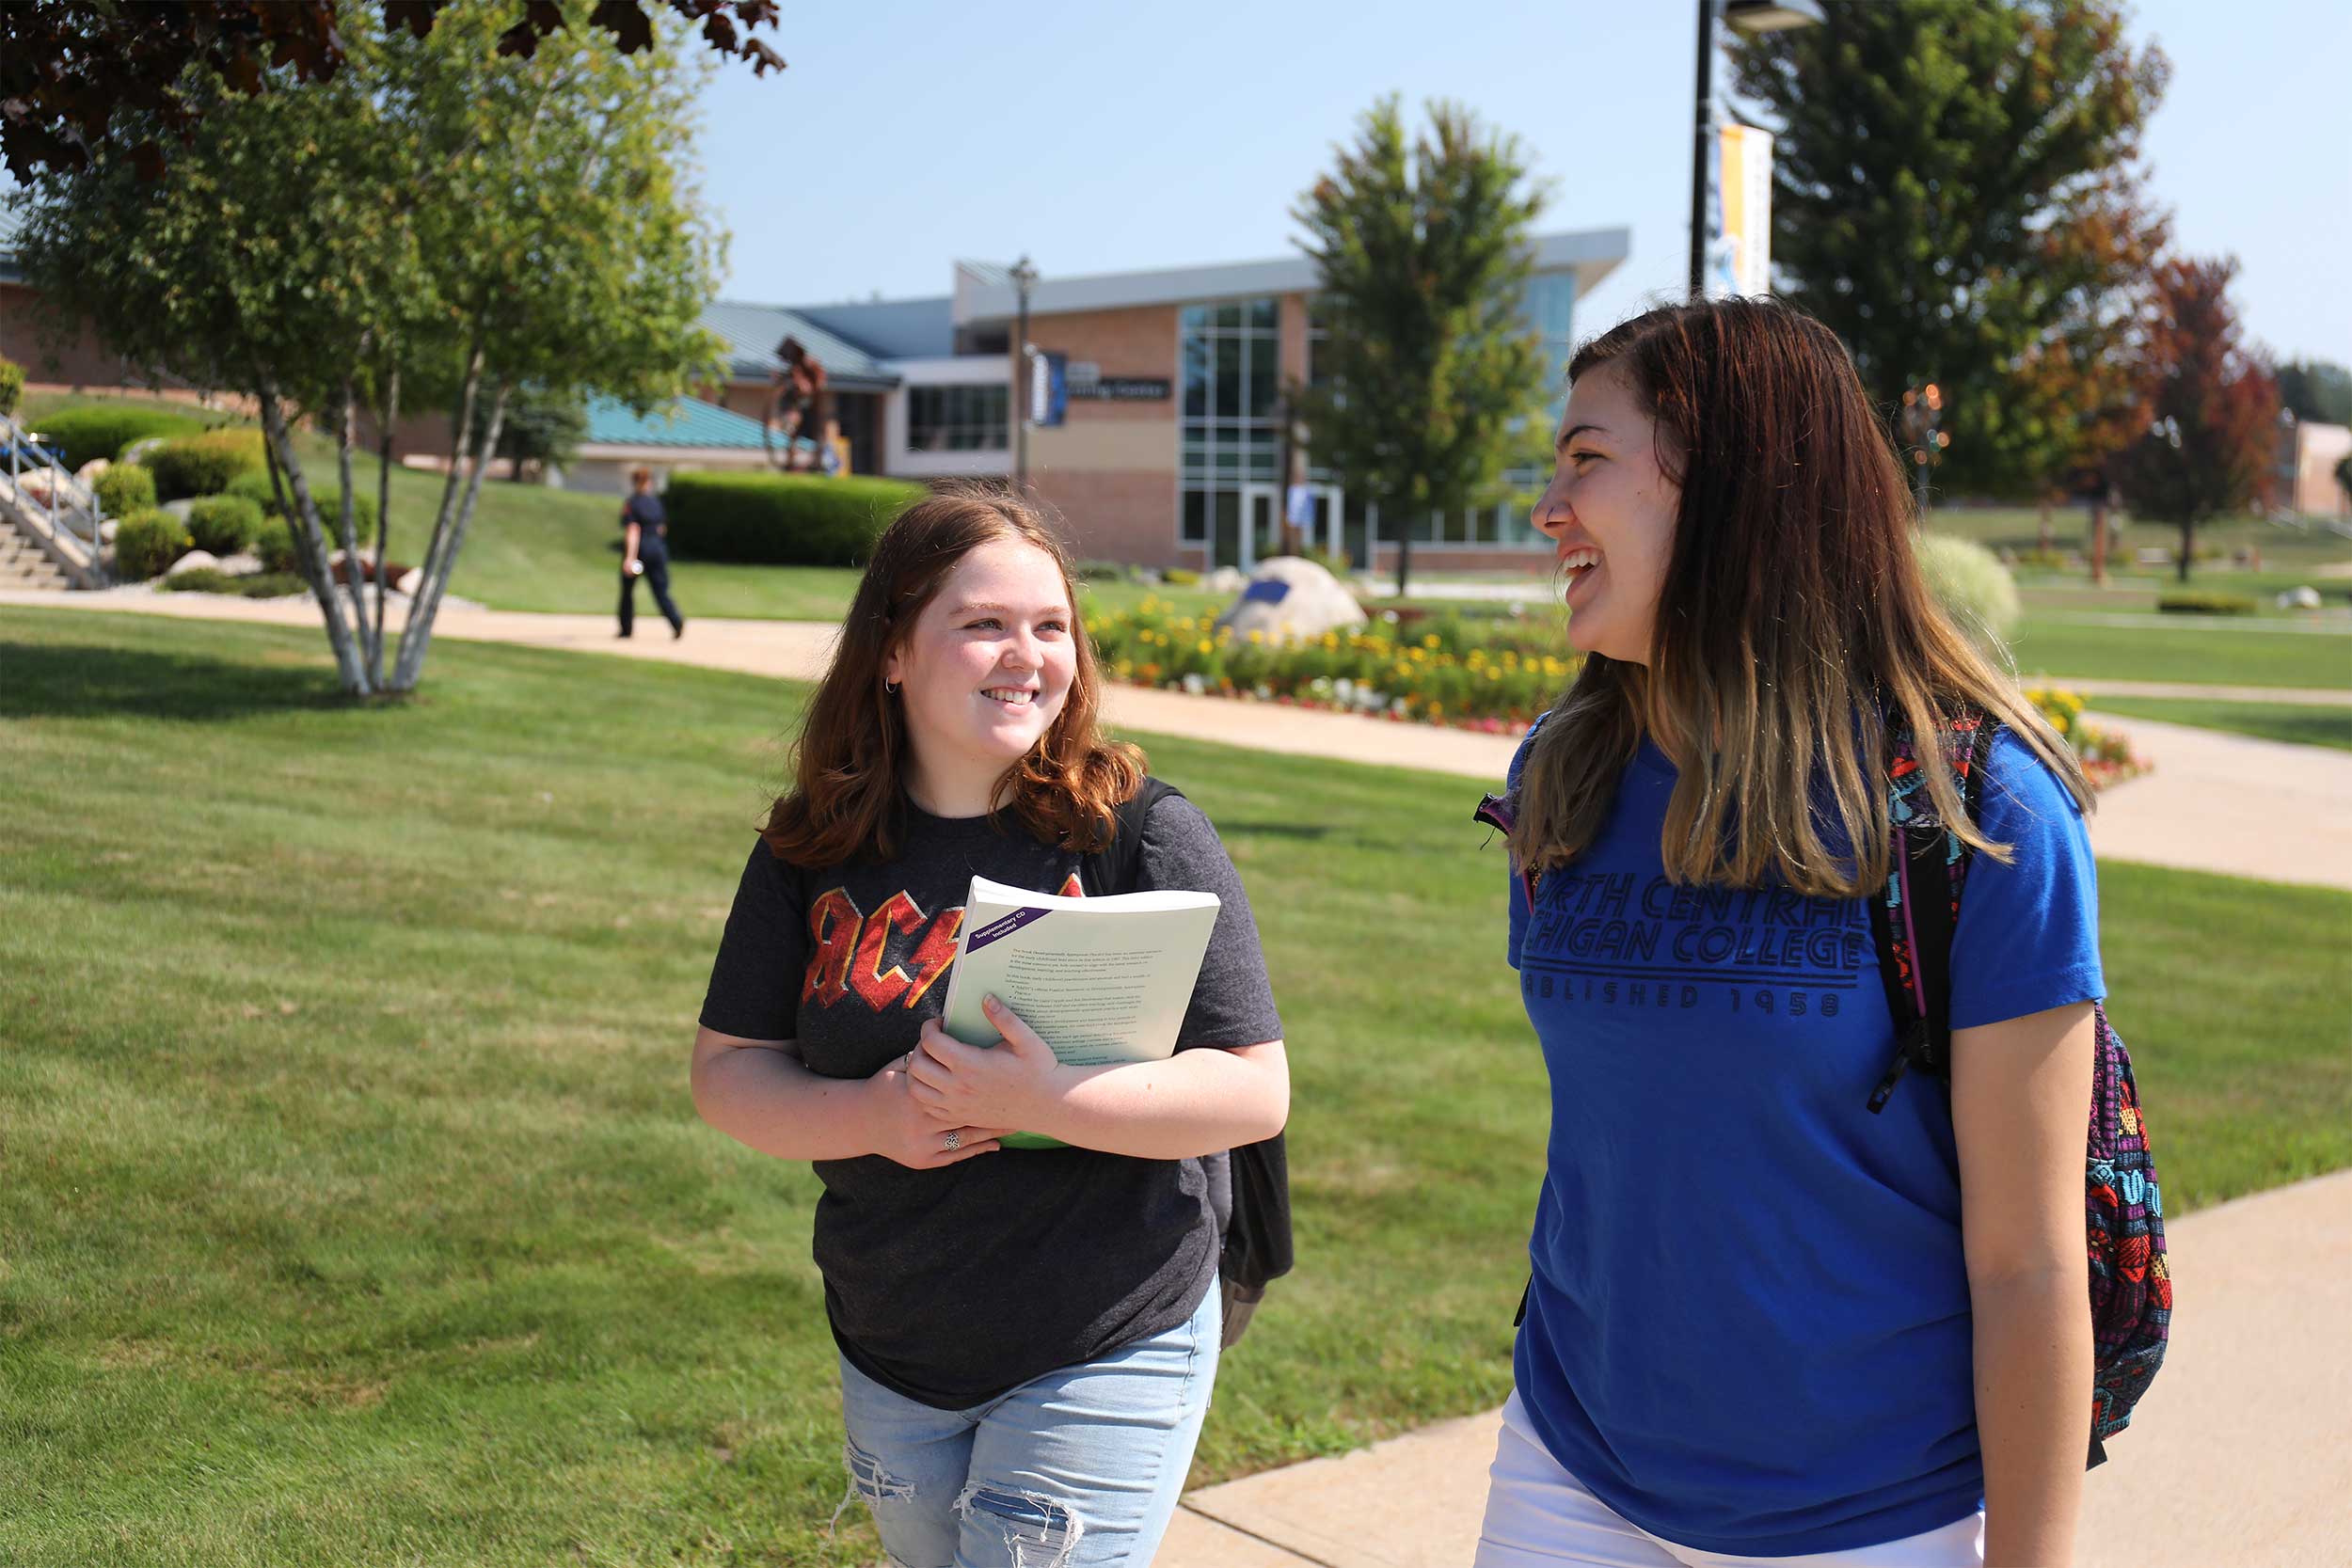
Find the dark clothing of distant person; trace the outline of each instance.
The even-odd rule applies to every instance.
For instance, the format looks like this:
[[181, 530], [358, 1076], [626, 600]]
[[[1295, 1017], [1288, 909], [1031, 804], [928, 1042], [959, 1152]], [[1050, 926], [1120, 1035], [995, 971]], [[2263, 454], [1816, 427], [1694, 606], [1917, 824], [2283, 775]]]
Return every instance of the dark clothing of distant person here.
[[638, 529], [637, 558], [656, 603], [675, 636], [682, 633], [684, 620], [670, 594], [666, 547], [666, 515], [660, 499], [647, 492], [631, 495], [625, 506], [621, 520], [625, 555], [622, 568], [618, 609], [619, 637], [633, 636], [634, 594], [638, 578], [627, 572], [627, 531], [633, 523]]

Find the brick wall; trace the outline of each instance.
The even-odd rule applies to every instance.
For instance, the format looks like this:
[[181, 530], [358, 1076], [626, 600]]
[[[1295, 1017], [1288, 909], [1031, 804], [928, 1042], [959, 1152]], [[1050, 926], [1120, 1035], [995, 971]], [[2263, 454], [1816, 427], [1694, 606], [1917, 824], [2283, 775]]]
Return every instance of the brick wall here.
[[60, 333], [55, 310], [45, 304], [41, 292], [22, 284], [0, 283], [0, 354], [25, 369], [27, 384], [52, 385], [73, 389], [146, 387], [146, 379], [120, 357], [104, 350], [93, 331], [84, 323]]
[[1153, 377], [1169, 381], [1171, 397], [1160, 402], [1071, 401], [1062, 428], [1029, 432], [1029, 481], [1038, 497], [1059, 512], [1077, 557], [1152, 565], [1198, 565], [1201, 551], [1178, 545], [1177, 320], [1174, 307], [1158, 306], [1032, 318], [1030, 338], [1040, 348], [1097, 364], [1105, 378]]

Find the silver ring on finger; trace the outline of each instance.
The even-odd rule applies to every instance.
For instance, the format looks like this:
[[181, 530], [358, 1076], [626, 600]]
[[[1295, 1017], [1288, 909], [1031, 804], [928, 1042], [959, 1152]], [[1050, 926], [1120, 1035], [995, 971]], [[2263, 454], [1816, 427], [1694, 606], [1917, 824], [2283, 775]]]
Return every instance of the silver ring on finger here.
[[948, 1131], [945, 1135], [945, 1148], [951, 1153], [961, 1148], [962, 1141], [962, 1132], [959, 1129]]

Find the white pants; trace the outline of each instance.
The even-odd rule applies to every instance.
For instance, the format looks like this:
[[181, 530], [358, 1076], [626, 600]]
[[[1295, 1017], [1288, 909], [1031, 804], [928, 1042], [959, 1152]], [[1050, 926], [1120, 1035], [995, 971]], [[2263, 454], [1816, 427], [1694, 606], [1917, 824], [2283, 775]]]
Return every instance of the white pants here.
[[1936, 1530], [1868, 1547], [1797, 1556], [1745, 1558], [1677, 1545], [1639, 1528], [1603, 1503], [1552, 1459], [1534, 1433], [1516, 1390], [1506, 1404], [1474, 1568], [1556, 1568], [1564, 1563], [1599, 1568], [1979, 1568], [1983, 1561], [1983, 1515], [1981, 1512]]

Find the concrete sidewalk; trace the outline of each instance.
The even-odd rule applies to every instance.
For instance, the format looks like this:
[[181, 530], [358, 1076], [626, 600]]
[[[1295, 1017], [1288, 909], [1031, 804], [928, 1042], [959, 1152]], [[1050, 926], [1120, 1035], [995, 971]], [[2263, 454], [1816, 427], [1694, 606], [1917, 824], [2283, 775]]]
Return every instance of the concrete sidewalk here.
[[[2345, 1324], [2352, 1323], [2352, 1172], [2343, 1172], [2200, 1212], [2168, 1226], [2180, 1299], [2166, 1364], [2130, 1429], [2110, 1443], [2110, 1463], [2089, 1475], [2076, 1568], [2344, 1568], [2352, 1550], [2352, 1357], [2339, 1353]], [[1500, 1413], [1434, 1426], [1343, 1457], [1311, 1461], [1189, 1494], [1153, 1568], [1457, 1568], [1472, 1559]], [[1279, 1287], [1266, 1310], [1279, 1311]]]

